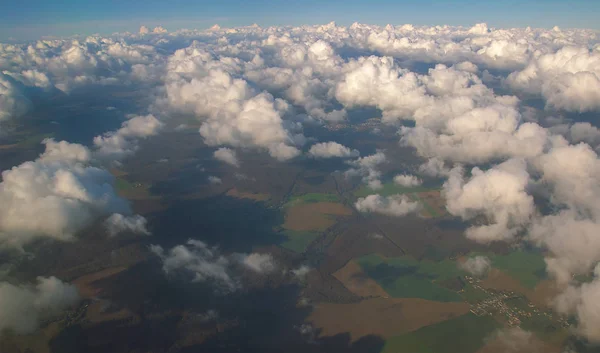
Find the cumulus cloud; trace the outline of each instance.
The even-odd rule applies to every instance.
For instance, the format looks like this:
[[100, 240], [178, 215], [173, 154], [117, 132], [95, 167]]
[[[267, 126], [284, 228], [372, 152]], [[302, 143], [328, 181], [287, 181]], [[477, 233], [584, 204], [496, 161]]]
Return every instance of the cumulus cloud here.
[[136, 116], [132, 117], [123, 123], [120, 129], [105, 134], [94, 138], [94, 144], [96, 148], [95, 152], [98, 157], [103, 159], [116, 160], [121, 159], [126, 156], [133, 154], [138, 147], [136, 142], [140, 139], [146, 138], [157, 134], [165, 125], [151, 114], [144, 116]]
[[251, 270], [258, 273], [268, 273], [272, 272], [276, 269], [276, 265], [272, 255], [268, 254], [253, 253], [248, 255], [240, 255], [237, 260], [246, 267]]
[[222, 184], [222, 179], [216, 176], [209, 176], [207, 179], [210, 184], [215, 185]]
[[513, 88], [530, 93], [541, 95], [546, 101], [547, 105], [554, 108], [580, 112], [600, 109], [600, 51], [576, 46], [566, 46], [556, 51], [540, 55], [531, 60], [523, 70], [514, 72], [507, 77], [507, 83]]
[[253, 147], [265, 149], [276, 159], [285, 160], [295, 157], [301, 152], [294, 145], [304, 142], [304, 137], [300, 134], [293, 134], [285, 125], [281, 117], [288, 108], [288, 104], [266, 92], [256, 92], [244, 79], [239, 77], [240, 70], [238, 61], [215, 57], [210, 53], [193, 46], [176, 51], [169, 60], [166, 88], [168, 106], [175, 110], [193, 114], [203, 121], [199, 132], [209, 146], [228, 145], [236, 147]]
[[308, 152], [311, 157], [318, 158], [331, 158], [336, 157], [345, 158], [358, 157], [360, 153], [356, 150], [350, 150], [352, 149], [335, 142], [331, 141], [327, 142], [319, 143], [312, 145]]
[[228, 255], [223, 255], [217, 247], [210, 247], [202, 241], [190, 239], [186, 244], [176, 246], [166, 252], [161, 246], [151, 245], [151, 251], [159, 257], [163, 264], [163, 271], [168, 274], [176, 272], [182, 272], [192, 275], [192, 282], [211, 282], [218, 291], [228, 292], [237, 290], [241, 287], [240, 274], [239, 268], [246, 268], [255, 273], [266, 274], [273, 272], [277, 267], [273, 257], [269, 254], [261, 254], [257, 253], [245, 254], [235, 253]]
[[528, 194], [526, 189], [530, 178], [527, 172], [525, 161], [520, 159], [511, 159], [486, 171], [474, 167], [471, 172], [471, 177], [465, 178], [463, 169], [459, 166], [452, 171], [448, 180], [444, 185], [443, 192], [447, 202], [447, 209], [451, 214], [467, 219], [472, 219], [478, 216], [484, 216], [491, 222], [487, 225], [471, 226], [466, 233], [467, 237], [479, 242], [485, 243], [494, 241], [511, 239], [527, 224], [535, 212], [533, 197]]
[[222, 147], [222, 148], [217, 149], [213, 154], [214, 158], [221, 161], [236, 167], [240, 167], [240, 163], [237, 157], [237, 155], [235, 151], [229, 148]]
[[63, 141], [45, 140], [46, 150], [37, 160], [24, 163], [2, 173], [3, 180], [0, 184], [0, 202], [3, 206], [0, 210], [0, 241], [5, 245], [14, 245], [19, 246], [39, 236], [44, 236], [62, 240], [71, 240], [75, 234], [91, 224], [96, 220], [114, 213], [129, 215], [131, 212], [126, 201], [118, 197], [113, 189], [114, 177], [106, 171], [90, 165], [91, 152], [84, 146]]
[[412, 202], [409, 198], [404, 195], [395, 195], [386, 197], [379, 195], [370, 195], [366, 197], [358, 199], [355, 204], [356, 209], [361, 212], [370, 212], [379, 213], [391, 216], [403, 216], [412, 213], [418, 212], [422, 207], [419, 202]]
[[486, 274], [490, 268], [491, 264], [490, 259], [485, 256], [474, 256], [476, 257], [471, 257], [462, 263], [460, 263], [459, 267], [464, 270], [475, 276], [480, 277]]
[[105, 225], [110, 236], [114, 236], [124, 232], [138, 234], [149, 235], [150, 233], [147, 229], [147, 220], [145, 217], [138, 215], [126, 216], [117, 213], [112, 215], [105, 220]]
[[600, 327], [600, 314], [598, 310], [598, 297], [600, 294], [600, 268], [598, 265], [594, 271], [594, 280], [589, 283], [585, 283], [579, 286], [570, 286], [554, 300], [554, 304], [558, 311], [565, 314], [574, 314], [578, 320], [578, 324], [577, 331], [594, 343], [600, 343], [600, 333], [597, 328]]
[[25, 94], [18, 83], [11, 77], [5, 74], [0, 71], [0, 122], [13, 118], [19, 117], [28, 112], [32, 104], [29, 98]]
[[378, 151], [376, 154], [358, 158], [347, 163], [353, 167], [345, 172], [346, 177], [360, 176], [365, 183], [372, 189], [376, 190], [382, 188], [381, 177], [381, 172], [376, 168], [380, 165], [387, 162], [387, 159], [383, 151]]
[[53, 317], [59, 314], [64, 310], [69, 308], [77, 304], [80, 298], [77, 290], [75, 286], [61, 281], [55, 277], [38, 277], [35, 285], [15, 285], [5, 282], [0, 282], [0, 331], [7, 329], [11, 330], [18, 334], [26, 334], [34, 332], [42, 321]]
[[[574, 274], [589, 272], [600, 259], [600, 246], [597, 242], [600, 220], [598, 159], [595, 150], [600, 143], [600, 134], [593, 121], [582, 123], [574, 113], [558, 123], [532, 116], [526, 105], [534, 98], [541, 98], [552, 115], [562, 116], [564, 112], [591, 112], [600, 109], [599, 56], [597, 33], [589, 30], [501, 29], [477, 23], [474, 27], [388, 25], [383, 27], [357, 23], [347, 27], [331, 24], [314, 26], [262, 28], [258, 26], [228, 29], [214, 27], [206, 31], [186, 30], [168, 33], [160, 26], [151, 31], [143, 26], [138, 34], [43, 40], [21, 44], [0, 44], [0, 120], [14, 119], [26, 113], [38, 99], [33, 92], [57, 89], [67, 92], [98, 85], [145, 85], [154, 101], [148, 109], [159, 117], [175, 115], [193, 116], [200, 121], [199, 135], [207, 145], [249, 148], [266, 151], [280, 161], [296, 157], [305, 142], [303, 124], [323, 125], [344, 120], [351, 109], [362, 107], [378, 108], [382, 113], [382, 130], [399, 128], [400, 142], [427, 160], [418, 170], [421, 175], [448, 178], [444, 188], [449, 213], [477, 224], [468, 229], [467, 236], [481, 242], [524, 239], [546, 249], [548, 272], [563, 284], [571, 283]], [[94, 166], [93, 158], [118, 160], [136, 150], [138, 140], [156, 133], [161, 126], [148, 116], [130, 119], [119, 130], [97, 137], [93, 149], [65, 143], [53, 143], [40, 158], [4, 172], [0, 192], [0, 241], [19, 245], [39, 234], [66, 240], [86, 226], [116, 212], [128, 216], [127, 206], [113, 194], [111, 175]], [[360, 177], [372, 190], [382, 187], [380, 165], [387, 161], [383, 152], [364, 157], [333, 141], [312, 146], [308, 155], [355, 157], [345, 175]], [[412, 207], [407, 199], [373, 195], [360, 200], [363, 210], [396, 214]], [[398, 177], [400, 184], [415, 185], [417, 176]], [[239, 261], [225, 255], [228, 262], [243, 267]], [[188, 244], [184, 247], [190, 252], [203, 252]], [[533, 196], [543, 205], [539, 210], [533, 202]], [[208, 263], [217, 262], [219, 255], [213, 255]], [[420, 69], [422, 63], [428, 64], [429, 70]], [[592, 336], [590, 328], [580, 333]], [[580, 320], [595, 324], [581, 315]]]
[[422, 184], [422, 180], [413, 175], [409, 175], [403, 174], [401, 175], [396, 175], [393, 180], [397, 184], [402, 186], [411, 187], [418, 186]]

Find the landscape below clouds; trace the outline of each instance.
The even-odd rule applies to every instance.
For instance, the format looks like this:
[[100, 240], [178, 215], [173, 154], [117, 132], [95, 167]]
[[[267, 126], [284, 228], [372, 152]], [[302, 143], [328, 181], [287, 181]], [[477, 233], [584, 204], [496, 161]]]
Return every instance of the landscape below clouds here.
[[138, 32], [0, 44], [0, 341], [0, 351], [29, 352], [241, 351], [456, 352], [594, 352], [600, 340], [600, 172], [600, 37], [597, 31], [581, 29], [493, 28], [482, 22], [471, 27], [355, 24], [344, 27], [333, 22], [322, 25], [165, 30], [142, 27]]

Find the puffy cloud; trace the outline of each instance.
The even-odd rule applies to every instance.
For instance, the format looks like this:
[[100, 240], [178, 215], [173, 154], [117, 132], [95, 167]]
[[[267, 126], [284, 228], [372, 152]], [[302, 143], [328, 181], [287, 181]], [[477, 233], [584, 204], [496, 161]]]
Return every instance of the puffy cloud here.
[[166, 29], [161, 26], [158, 26], [153, 29], [152, 33], [157, 34], [163, 34], [169, 32]]
[[24, 163], [2, 173], [3, 180], [0, 184], [0, 202], [3, 206], [0, 210], [0, 240], [3, 244], [20, 246], [38, 236], [46, 236], [61, 240], [70, 240], [78, 232], [91, 224], [96, 220], [114, 213], [131, 214], [127, 202], [116, 195], [113, 188], [114, 177], [106, 171], [90, 165], [90, 151], [83, 146], [62, 141], [45, 140], [46, 150], [38, 159]]
[[179, 50], [170, 58], [166, 87], [168, 105], [173, 109], [194, 114], [203, 121], [199, 132], [209, 146], [228, 145], [238, 147], [256, 147], [266, 149], [275, 159], [286, 160], [297, 156], [300, 152], [294, 145], [304, 142], [304, 137], [299, 134], [294, 134], [287, 130], [281, 116], [288, 108], [287, 102], [275, 98], [267, 92], [256, 93], [247, 82], [239, 76], [239, 63], [235, 60], [213, 58], [211, 54], [193, 47]]
[[578, 325], [577, 329], [578, 333], [584, 336], [593, 343], [600, 343], [600, 333], [597, 328], [600, 327], [600, 303], [598, 300], [600, 293], [600, 267], [597, 266], [594, 272], [595, 277], [593, 281], [589, 283], [585, 283], [578, 287], [570, 286], [556, 298], [554, 304], [558, 311], [567, 314], [573, 314], [577, 317]]
[[15, 118], [23, 115], [30, 109], [32, 104], [29, 98], [25, 94], [18, 83], [11, 77], [0, 72], [0, 122], [7, 120], [11, 118]]
[[18, 286], [5, 282], [0, 282], [0, 331], [7, 329], [12, 330], [18, 334], [26, 334], [34, 332], [38, 327], [41, 321], [51, 318], [57, 315], [62, 311], [77, 304], [80, 298], [77, 290], [75, 286], [63, 282], [55, 277], [38, 277], [36, 285], [22, 285]]
[[422, 207], [419, 202], [412, 202], [409, 198], [404, 195], [395, 195], [386, 197], [379, 195], [370, 195], [366, 197], [358, 199], [355, 204], [356, 209], [361, 212], [370, 212], [379, 213], [391, 216], [403, 216], [412, 213], [418, 212]]
[[554, 52], [540, 55], [533, 59], [523, 70], [514, 72], [507, 77], [507, 83], [513, 88], [530, 93], [539, 94], [546, 99], [546, 104], [551, 107], [572, 111], [582, 112], [600, 109], [600, 53], [597, 49], [591, 50], [585, 47], [566, 46]]
[[164, 124], [151, 114], [144, 116], [136, 116], [132, 117], [123, 123], [120, 129], [105, 134], [94, 138], [94, 144], [97, 149], [95, 152], [99, 158], [113, 160], [119, 160], [126, 156], [133, 154], [137, 148], [137, 140], [155, 135], [163, 128]]
[[584, 142], [592, 146], [597, 146], [600, 142], [600, 129], [594, 126], [587, 122], [579, 122], [570, 126], [569, 131], [568, 137], [571, 142], [575, 143]]
[[360, 153], [356, 150], [352, 150], [349, 148], [338, 143], [330, 141], [332, 142], [327, 142], [319, 143], [312, 145], [308, 152], [309, 155], [315, 158], [329, 158], [338, 157], [343, 158], [358, 157]]
[[105, 220], [105, 225], [110, 236], [114, 236], [124, 232], [147, 235], [151, 234], [147, 229], [147, 219], [140, 215], [126, 216], [117, 213], [112, 215]]
[[474, 256], [476, 257], [471, 257], [459, 265], [460, 268], [470, 273], [475, 276], [479, 277], [485, 275], [488, 271], [490, 269], [491, 263], [490, 259], [485, 256]]
[[384, 152], [378, 150], [375, 154], [359, 158], [353, 161], [347, 163], [354, 167], [345, 172], [346, 177], [361, 176], [363, 181], [373, 190], [380, 189], [382, 186], [380, 179], [382, 173], [376, 168], [381, 164], [387, 162]]
[[526, 168], [525, 160], [520, 159], [512, 159], [485, 171], [475, 167], [471, 172], [471, 177], [466, 180], [462, 168], [458, 167], [452, 171], [448, 180], [444, 185], [443, 192], [447, 202], [447, 209], [451, 214], [467, 219], [472, 219], [478, 216], [484, 216], [491, 222], [487, 225], [471, 226], [466, 233], [467, 237], [477, 241], [485, 243], [500, 240], [512, 239], [527, 224], [535, 212], [533, 197], [527, 193], [527, 188], [530, 178]]
[[418, 186], [422, 184], [422, 180], [413, 175], [409, 175], [403, 174], [401, 175], [396, 175], [393, 180], [397, 184], [402, 186], [411, 187]]
[[208, 178], [208, 182], [213, 185], [223, 184], [222, 183], [222, 179], [218, 177], [214, 176], [209, 176]]
[[277, 267], [273, 257], [269, 254], [261, 254], [257, 253], [245, 254], [235, 253], [228, 255], [222, 255], [217, 247], [210, 247], [201, 241], [191, 239], [184, 245], [178, 245], [166, 252], [161, 246], [155, 245], [151, 245], [151, 251], [162, 259], [164, 273], [168, 274], [181, 271], [193, 275], [192, 282], [211, 282], [217, 290], [226, 292], [235, 291], [241, 287], [241, 282], [239, 278], [240, 267], [248, 269], [256, 273], [263, 274], [267, 274], [275, 271]]
[[240, 167], [240, 163], [238, 159], [235, 151], [229, 148], [227, 148], [223, 147], [216, 150], [213, 154], [214, 158], [236, 167]]
[[238, 281], [231, 277], [229, 267], [232, 265], [230, 259], [220, 254], [217, 248], [211, 248], [201, 241], [193, 240], [189, 240], [186, 245], [179, 245], [171, 249], [166, 252], [162, 247], [155, 245], [151, 245], [151, 251], [162, 259], [164, 273], [170, 273], [176, 271], [184, 270], [192, 274], [194, 282], [199, 282], [212, 281], [218, 286], [222, 287], [228, 290], [235, 290], [239, 285]]
[[434, 158], [429, 158], [426, 162], [419, 166], [419, 172], [425, 175], [433, 177], [447, 176], [451, 173], [451, 169], [447, 167], [443, 160], [437, 157], [432, 157]]
[[246, 267], [257, 273], [268, 273], [272, 272], [276, 269], [276, 265], [272, 255], [268, 254], [251, 253], [253, 254], [239, 256], [238, 261]]
[[146, 26], [142, 25], [139, 30], [139, 34], [142, 35], [148, 34], [149, 33], [149, 29]]

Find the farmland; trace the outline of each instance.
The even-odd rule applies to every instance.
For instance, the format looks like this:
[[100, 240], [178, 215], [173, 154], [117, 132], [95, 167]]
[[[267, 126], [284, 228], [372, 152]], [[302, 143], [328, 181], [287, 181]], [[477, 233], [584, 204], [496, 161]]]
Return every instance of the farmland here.
[[410, 352], [415, 353], [471, 353], [475, 352], [483, 346], [486, 338], [496, 330], [499, 326], [490, 316], [479, 316], [469, 313], [456, 318], [425, 327], [409, 333], [391, 338], [386, 343], [382, 353]]
[[375, 334], [384, 338], [390, 338], [401, 333], [409, 332], [465, 314], [469, 311], [467, 303], [443, 303], [411, 298], [394, 298], [390, 299], [378, 298], [364, 300], [358, 303], [348, 304], [321, 303], [316, 306], [307, 321], [312, 323], [316, 328], [322, 329], [321, 335], [328, 336], [343, 333], [349, 333], [353, 341], [370, 334]]
[[420, 298], [428, 300], [447, 302], [459, 302], [463, 300], [456, 292], [446, 288], [439, 284], [441, 281], [451, 279], [462, 274], [454, 262], [448, 260], [441, 262], [417, 261], [407, 256], [386, 259], [376, 255], [367, 255], [358, 259], [358, 262], [368, 276], [378, 282], [387, 293], [396, 298]]

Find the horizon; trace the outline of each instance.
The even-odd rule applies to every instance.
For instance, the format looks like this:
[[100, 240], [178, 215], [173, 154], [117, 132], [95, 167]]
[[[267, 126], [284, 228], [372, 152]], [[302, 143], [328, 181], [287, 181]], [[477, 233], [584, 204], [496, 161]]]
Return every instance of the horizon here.
[[494, 28], [552, 28], [556, 26], [567, 29], [600, 29], [594, 14], [600, 13], [600, 3], [581, 0], [567, 4], [552, 0], [540, 5], [533, 1], [492, 3], [481, 4], [470, 0], [433, 0], [425, 3], [411, 0], [398, 3], [387, 0], [378, 0], [367, 3], [357, 0], [342, 2], [337, 0], [321, 3], [311, 0], [296, 4], [286, 4], [280, 1], [266, 0], [256, 0], [249, 2], [230, 0], [217, 3], [196, 3], [185, 0], [166, 5], [154, 0], [141, 4], [137, 1], [127, 1], [107, 6], [103, 2], [85, 3], [70, 0], [59, 4], [47, 4], [38, 0], [24, 4], [16, 2], [0, 5], [0, 41], [26, 41], [46, 37], [67, 37], [79, 35], [84, 36], [96, 34], [104, 35], [116, 33], [135, 32], [142, 25], [149, 27], [161, 26], [170, 31], [182, 29], [208, 29], [216, 23], [225, 28], [233, 28], [249, 26], [255, 23], [262, 27], [281, 26], [310, 26], [334, 22], [344, 27], [356, 22], [380, 26], [410, 24], [417, 26], [453, 26], [470, 27], [478, 23], [485, 23]]

